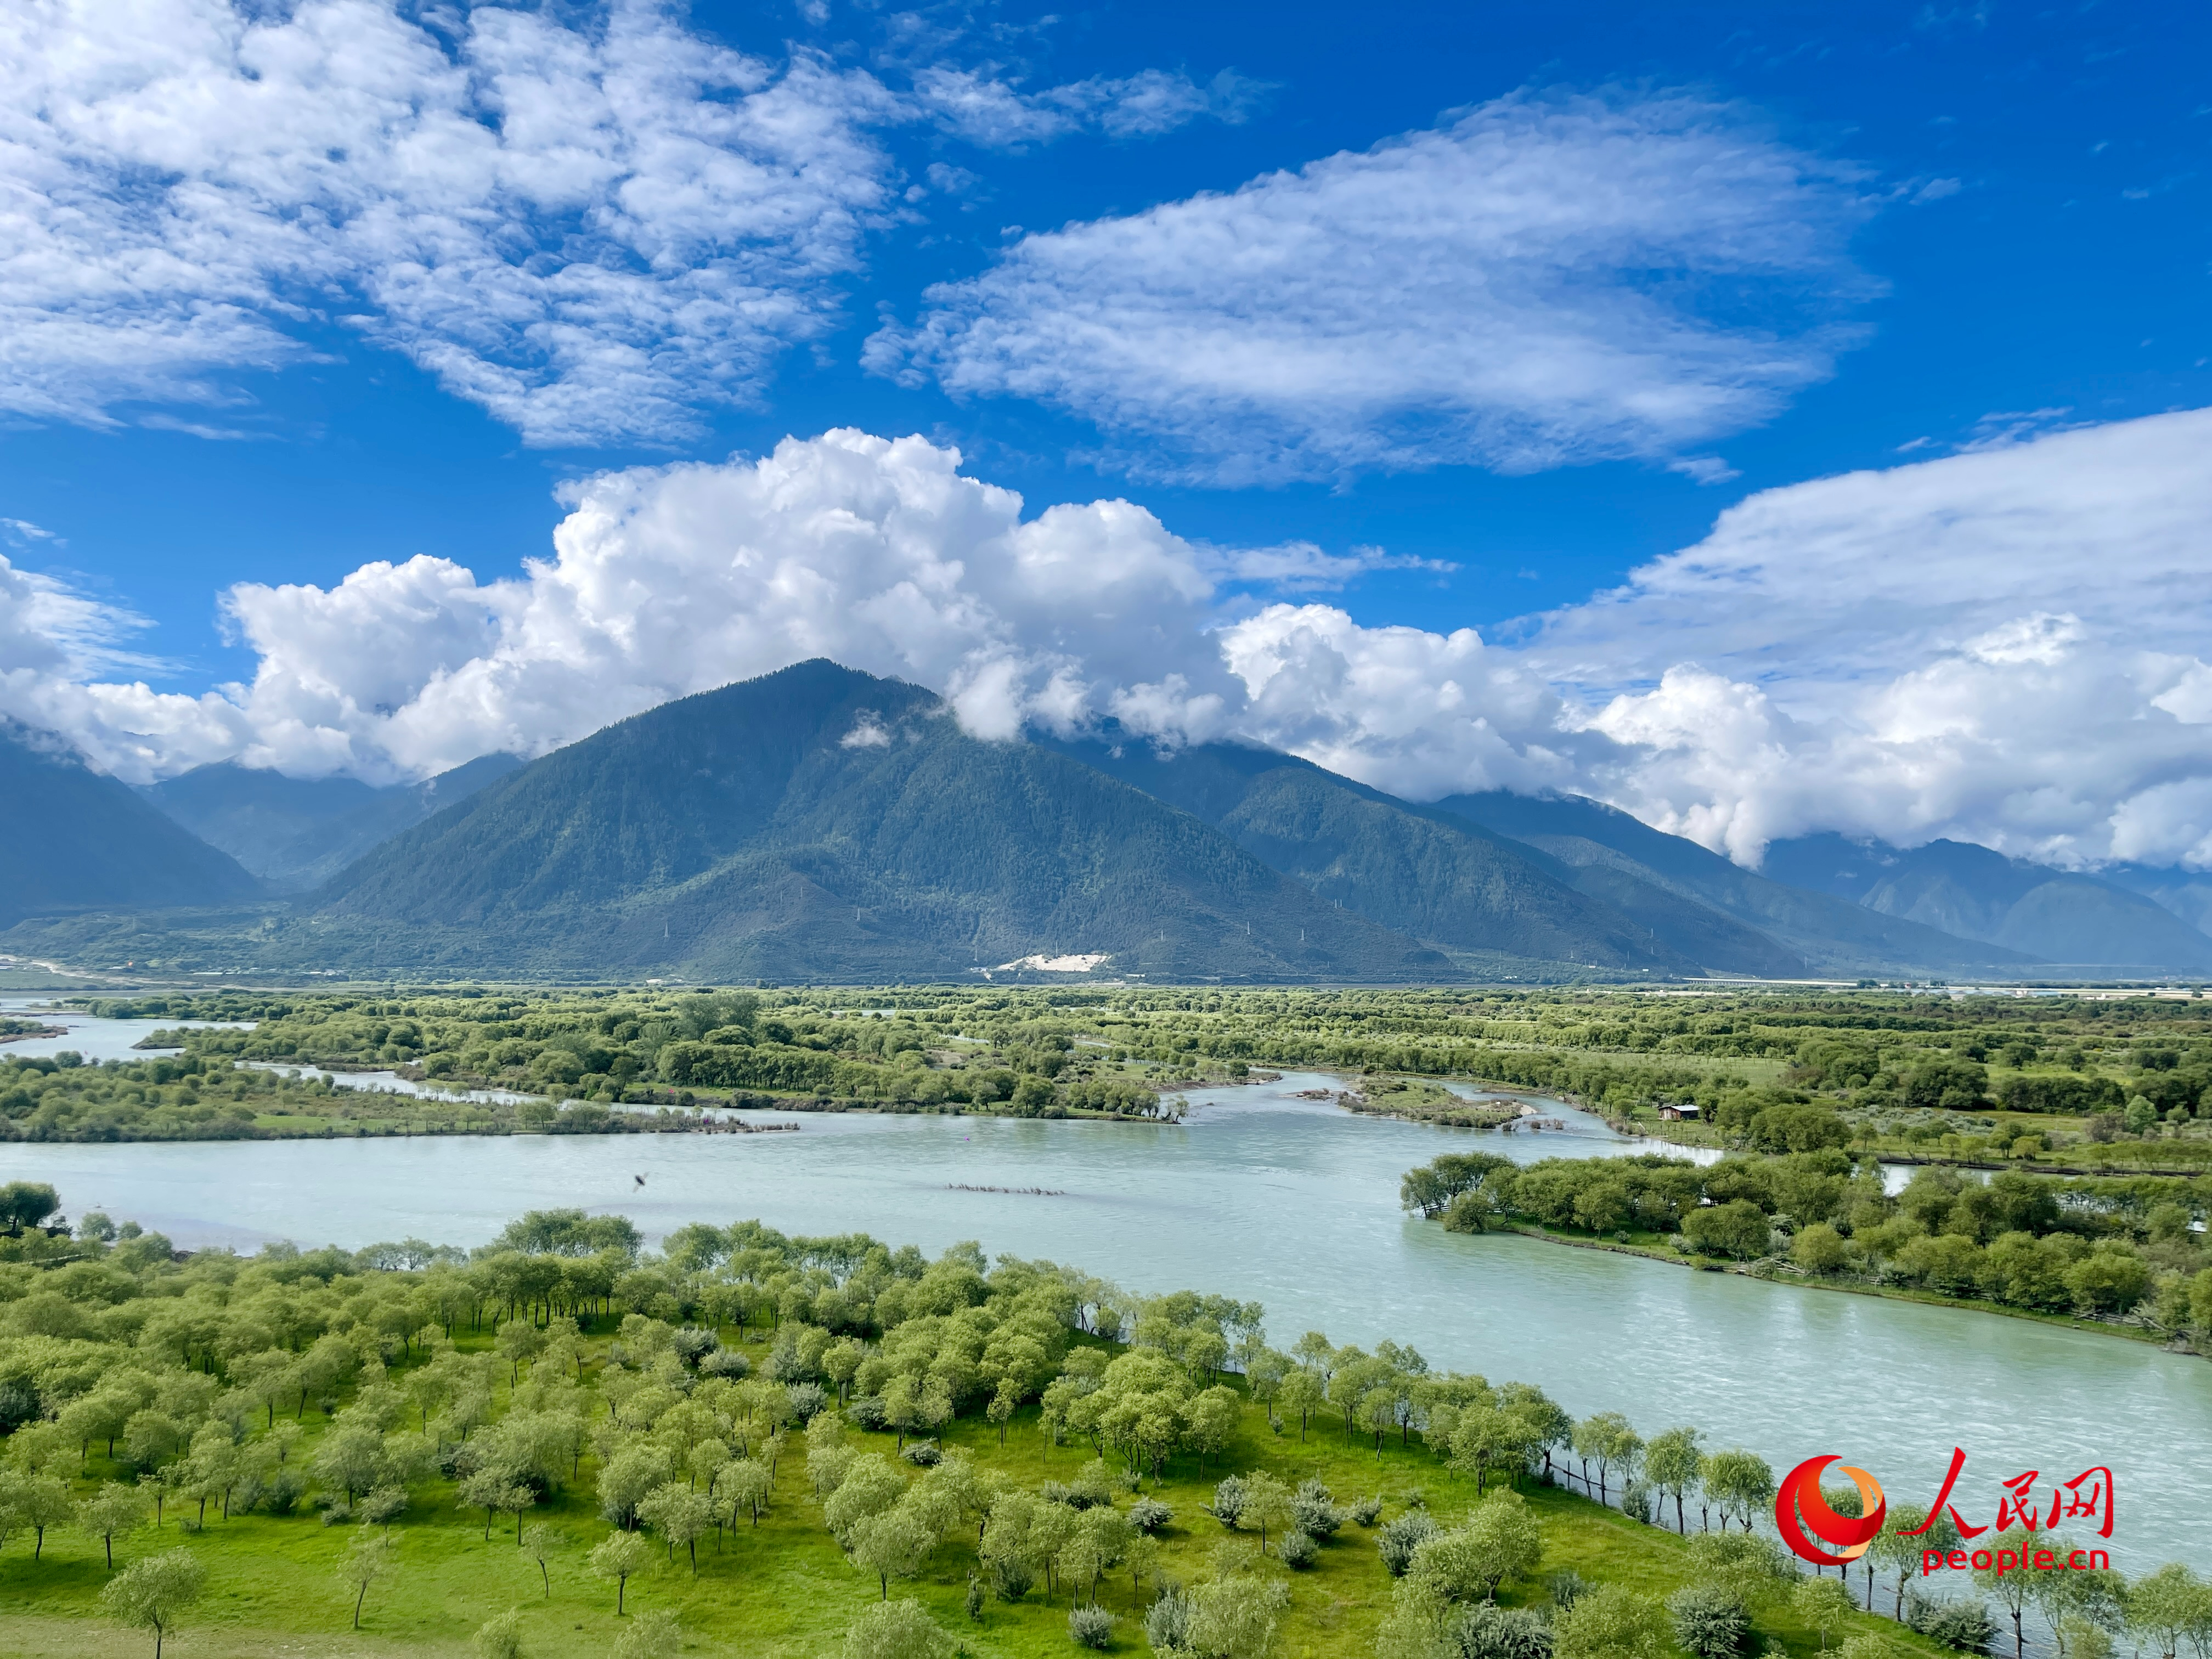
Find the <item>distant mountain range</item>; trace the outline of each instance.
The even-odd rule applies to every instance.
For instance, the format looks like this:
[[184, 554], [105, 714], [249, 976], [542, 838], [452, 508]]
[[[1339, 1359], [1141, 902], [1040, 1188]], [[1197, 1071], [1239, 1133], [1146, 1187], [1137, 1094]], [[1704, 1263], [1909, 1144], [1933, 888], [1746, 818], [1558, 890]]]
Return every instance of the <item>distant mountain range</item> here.
[[817, 661], [654, 708], [532, 763], [492, 755], [422, 784], [379, 790], [347, 780], [301, 781], [225, 763], [133, 793], [21, 732], [0, 733], [0, 857], [11, 873], [0, 888], [0, 949], [236, 969], [851, 981], [1021, 973], [1024, 957], [1096, 956], [1100, 975], [1295, 982], [1502, 979], [2187, 974], [2212, 969], [2212, 939], [2174, 911], [2212, 909], [2212, 884], [2177, 870], [2102, 879], [2015, 863], [1986, 849], [1941, 842], [1909, 851], [1818, 836], [1777, 845], [1760, 874], [1588, 799], [1484, 793], [1411, 804], [1283, 754], [1224, 744], [1166, 751], [1111, 729], [1080, 741], [992, 744], [964, 734], [933, 693]]

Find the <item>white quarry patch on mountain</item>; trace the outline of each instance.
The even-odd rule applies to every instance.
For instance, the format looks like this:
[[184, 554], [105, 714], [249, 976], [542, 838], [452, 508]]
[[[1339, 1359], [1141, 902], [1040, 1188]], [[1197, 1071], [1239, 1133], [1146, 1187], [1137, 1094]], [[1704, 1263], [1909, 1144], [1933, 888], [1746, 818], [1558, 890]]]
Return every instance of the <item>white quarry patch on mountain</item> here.
[[1049, 956], [1039, 954], [1029, 956], [999, 965], [993, 971], [1025, 970], [1060, 973], [1085, 973], [1094, 970], [1110, 959], [1107, 952]]

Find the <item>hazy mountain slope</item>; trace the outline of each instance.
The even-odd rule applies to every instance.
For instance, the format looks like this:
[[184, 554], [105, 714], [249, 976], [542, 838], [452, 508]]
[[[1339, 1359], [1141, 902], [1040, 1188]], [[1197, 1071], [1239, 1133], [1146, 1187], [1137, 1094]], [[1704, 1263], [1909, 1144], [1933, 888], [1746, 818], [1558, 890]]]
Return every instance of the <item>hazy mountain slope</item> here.
[[2106, 881], [2148, 897], [2201, 933], [2212, 936], [2212, 872], [2195, 871], [2179, 866], [2163, 866], [2131, 863], [2110, 866], [2100, 873]]
[[2013, 860], [1984, 847], [1940, 839], [1911, 850], [1825, 834], [1773, 844], [1765, 866], [1774, 878], [1844, 897], [1873, 910], [2032, 953], [2056, 964], [2162, 968], [2184, 973], [2212, 970], [2212, 940], [2149, 897], [2103, 879]]
[[1623, 877], [1613, 893], [1584, 890], [1575, 872], [1534, 848], [1391, 797], [1293, 757], [1232, 744], [1207, 744], [1164, 754], [1147, 744], [1109, 739], [1051, 744], [1218, 825], [1247, 850], [1323, 896], [1394, 927], [1456, 948], [1498, 950], [1625, 969], [1783, 974], [1802, 971], [1803, 963], [1751, 929], [1656, 885]]
[[1112, 972], [1289, 979], [1432, 977], [1449, 964], [1437, 951], [1315, 896], [1199, 820], [1066, 757], [1027, 744], [983, 743], [963, 734], [930, 692], [817, 661], [653, 709], [535, 762], [390, 841], [331, 880], [312, 901], [322, 927], [404, 928], [446, 963], [595, 963], [609, 972], [656, 965], [694, 976], [843, 979], [966, 973], [1036, 953], [1107, 953]]
[[1838, 974], [2021, 969], [2036, 958], [2003, 945], [1966, 940], [1922, 923], [1889, 916], [1823, 892], [1806, 890], [1743, 869], [1686, 839], [1666, 835], [1612, 807], [1580, 797], [1528, 797], [1493, 792], [1448, 797], [1435, 806], [1535, 846], [1577, 867], [1596, 866], [1656, 882], [1711, 905], [1769, 935], [1821, 972]]
[[92, 771], [53, 738], [0, 724], [0, 927], [27, 918], [108, 908], [157, 908], [232, 903], [260, 896], [260, 885], [238, 862], [169, 819], [125, 784]]
[[380, 842], [524, 763], [519, 757], [502, 754], [483, 757], [419, 784], [374, 787], [351, 778], [295, 779], [276, 772], [224, 763], [208, 764], [143, 791], [159, 809], [282, 890], [300, 890], [319, 884]]

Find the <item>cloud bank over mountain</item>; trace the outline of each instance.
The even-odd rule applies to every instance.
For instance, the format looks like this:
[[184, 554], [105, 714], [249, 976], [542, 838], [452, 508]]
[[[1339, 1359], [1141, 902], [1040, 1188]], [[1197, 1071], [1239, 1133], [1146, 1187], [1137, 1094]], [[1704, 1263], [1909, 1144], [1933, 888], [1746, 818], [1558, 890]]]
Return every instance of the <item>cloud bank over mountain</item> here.
[[764, 459], [614, 471], [571, 486], [550, 556], [501, 581], [432, 557], [363, 565], [336, 587], [236, 586], [224, 603], [260, 663], [253, 681], [193, 697], [155, 692], [131, 678], [131, 618], [46, 578], [0, 564], [0, 713], [65, 732], [93, 761], [134, 781], [229, 756], [298, 772], [421, 777], [495, 749], [538, 753], [659, 702], [819, 655], [936, 688], [971, 732], [1005, 738], [1030, 725], [1070, 732], [1108, 716], [1169, 743], [1243, 736], [1416, 798], [1493, 787], [1583, 790], [1752, 862], [1771, 839], [1827, 828], [1912, 843], [1944, 834], [2063, 863], [2129, 859], [2212, 866], [2212, 680], [2201, 571], [2212, 508], [2212, 410], [2062, 432], [1999, 448], [1764, 491], [1723, 514], [1704, 541], [1635, 572], [1628, 584], [1488, 642], [1474, 630], [1366, 626], [1325, 593], [1388, 555], [1206, 546], [1124, 500], [1055, 504], [1028, 516], [1018, 495], [963, 473], [954, 450], [845, 430], [785, 442]]

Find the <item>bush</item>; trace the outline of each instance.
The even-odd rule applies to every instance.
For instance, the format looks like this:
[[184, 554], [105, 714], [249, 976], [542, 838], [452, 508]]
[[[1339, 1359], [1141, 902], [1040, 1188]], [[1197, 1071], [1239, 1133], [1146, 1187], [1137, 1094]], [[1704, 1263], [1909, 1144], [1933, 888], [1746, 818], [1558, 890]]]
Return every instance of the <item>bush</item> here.
[[1960, 1601], [1929, 1597], [1916, 1590], [1908, 1595], [1904, 1621], [1907, 1627], [1947, 1647], [1969, 1653], [1987, 1653], [1996, 1637], [1996, 1626], [1984, 1604], [1978, 1599]]
[[1194, 1611], [1190, 1602], [1178, 1584], [1163, 1583], [1158, 1595], [1146, 1613], [1145, 1626], [1148, 1644], [1156, 1654], [1169, 1655], [1187, 1651]]
[[1668, 1602], [1678, 1644], [1697, 1659], [1729, 1659], [1741, 1650], [1749, 1632], [1748, 1614], [1741, 1601], [1728, 1589], [1711, 1584], [1693, 1584], [1676, 1592]]
[[827, 1406], [828, 1397], [824, 1390], [817, 1383], [801, 1382], [788, 1387], [789, 1407], [792, 1416], [801, 1424], [808, 1423]]
[[521, 1659], [521, 1616], [519, 1608], [511, 1608], [482, 1625], [472, 1637], [471, 1648], [477, 1659]]
[[1655, 1498], [1652, 1489], [1643, 1482], [1632, 1480], [1622, 1490], [1620, 1508], [1624, 1515], [1646, 1524], [1652, 1522]]
[[1443, 1530], [1426, 1512], [1416, 1511], [1401, 1516], [1382, 1527], [1377, 1535], [1377, 1548], [1383, 1564], [1392, 1577], [1402, 1577], [1411, 1566], [1416, 1549], [1423, 1543]]
[[866, 1431], [882, 1430], [885, 1425], [883, 1401], [878, 1396], [860, 1396], [853, 1400], [846, 1408], [846, 1419], [855, 1427]]
[[1364, 1528], [1371, 1528], [1375, 1524], [1383, 1507], [1383, 1500], [1378, 1493], [1358, 1499], [1350, 1508], [1351, 1517]]
[[1212, 1504], [1208, 1511], [1226, 1528], [1235, 1528], [1249, 1501], [1246, 1486], [1238, 1477], [1231, 1474], [1217, 1485]]
[[1317, 1479], [1306, 1480], [1297, 1489], [1292, 1504], [1293, 1522], [1297, 1528], [1316, 1540], [1329, 1538], [1342, 1524], [1346, 1516], [1334, 1505], [1330, 1490]]
[[1009, 1603], [1019, 1602], [1034, 1583], [1034, 1573], [1027, 1563], [1017, 1558], [1007, 1556], [996, 1559], [992, 1563], [993, 1589], [1000, 1599]]
[[1454, 1622], [1449, 1632], [1455, 1659], [1550, 1659], [1553, 1646], [1551, 1626], [1539, 1611], [1523, 1608], [1508, 1609], [1485, 1602], [1468, 1609]]
[[1127, 1517], [1132, 1526], [1141, 1533], [1151, 1534], [1155, 1533], [1171, 1520], [1173, 1512], [1170, 1506], [1153, 1497], [1139, 1498], [1128, 1510]]
[[901, 1454], [904, 1460], [919, 1468], [928, 1468], [937, 1467], [942, 1462], [942, 1452], [937, 1442], [926, 1440], [917, 1440], [906, 1446]]
[[848, 1630], [842, 1651], [844, 1659], [950, 1659], [955, 1645], [915, 1600], [902, 1599], [869, 1606]]
[[1306, 1531], [1296, 1528], [1280, 1535], [1276, 1546], [1278, 1557], [1285, 1566], [1298, 1570], [1310, 1565], [1319, 1555], [1319, 1547], [1315, 1539]]
[[1579, 1573], [1570, 1568], [1553, 1573], [1547, 1580], [1547, 1587], [1553, 1604], [1561, 1608], [1570, 1608], [1590, 1587]]
[[1105, 1608], [1091, 1606], [1076, 1607], [1071, 1611], [1068, 1620], [1068, 1634], [1079, 1647], [1103, 1650], [1109, 1645], [1116, 1620]]

